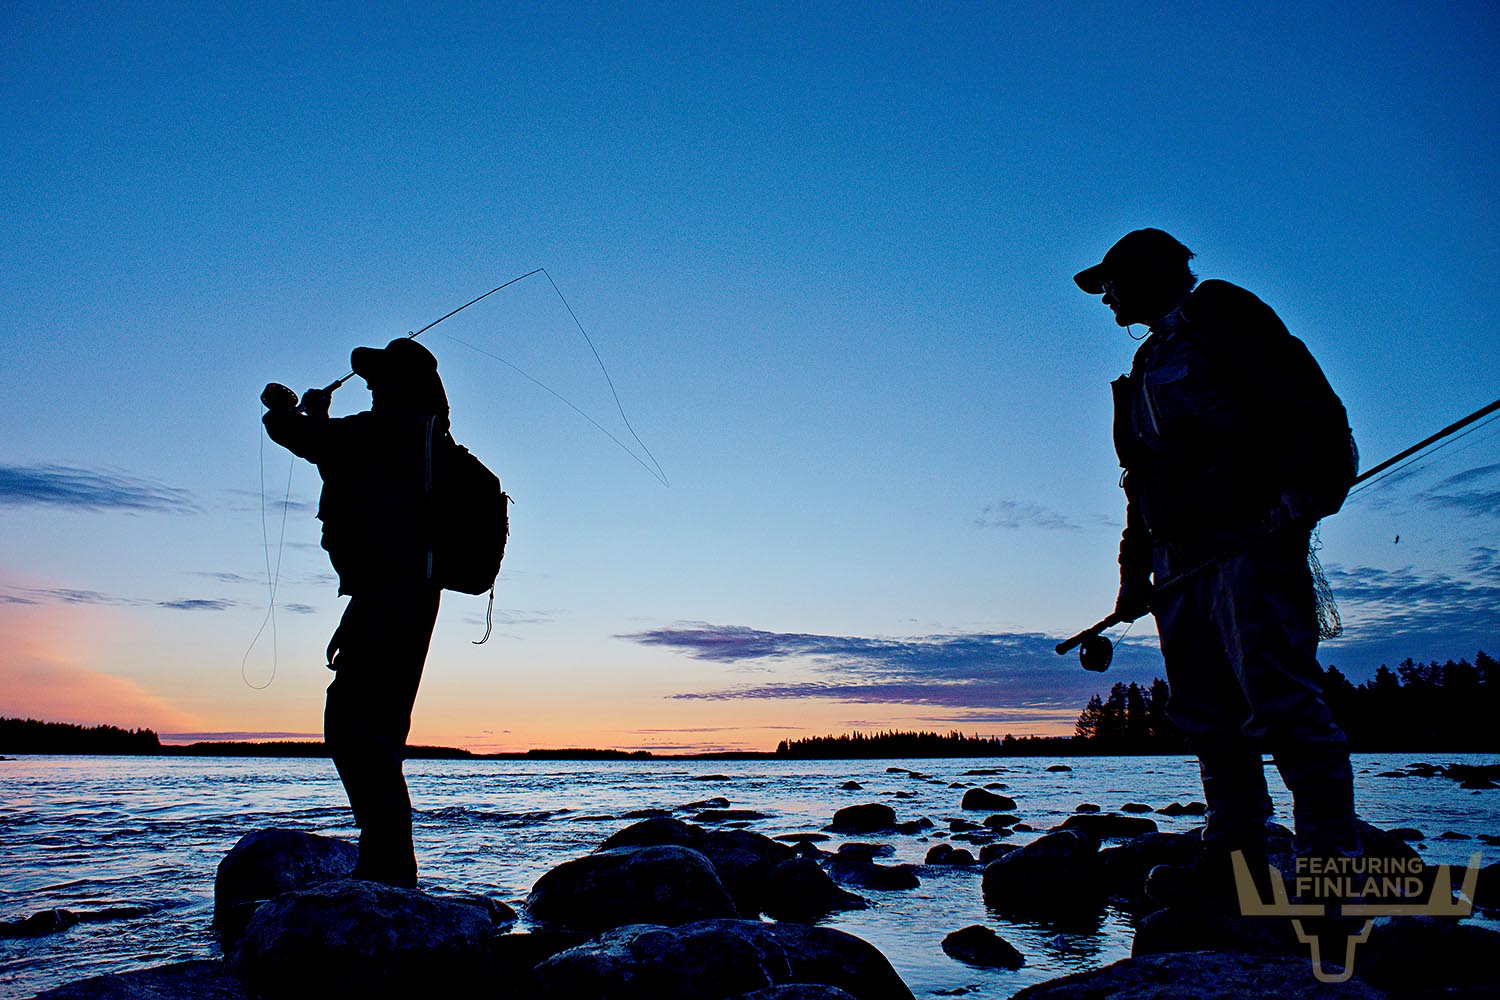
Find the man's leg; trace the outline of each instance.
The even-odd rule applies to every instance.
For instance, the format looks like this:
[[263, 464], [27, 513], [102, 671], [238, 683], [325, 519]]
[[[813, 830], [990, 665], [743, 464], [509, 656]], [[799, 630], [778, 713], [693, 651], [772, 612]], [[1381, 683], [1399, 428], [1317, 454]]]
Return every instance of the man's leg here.
[[340, 648], [333, 664], [338, 674], [328, 689], [325, 724], [327, 742], [361, 830], [357, 876], [400, 885], [415, 885], [416, 875], [409, 796], [401, 769], [411, 714], [437, 610], [437, 592], [426, 590], [399, 594], [377, 594], [353, 598], [340, 626]]
[[1353, 778], [1347, 740], [1323, 697], [1323, 673], [1315, 655], [1318, 641], [1312, 581], [1306, 564], [1306, 535], [1274, 539], [1227, 562], [1221, 575], [1220, 617], [1224, 646], [1252, 711], [1248, 732], [1263, 737], [1293, 798], [1298, 852], [1324, 855], [1358, 854], [1360, 846], [1353, 796]]

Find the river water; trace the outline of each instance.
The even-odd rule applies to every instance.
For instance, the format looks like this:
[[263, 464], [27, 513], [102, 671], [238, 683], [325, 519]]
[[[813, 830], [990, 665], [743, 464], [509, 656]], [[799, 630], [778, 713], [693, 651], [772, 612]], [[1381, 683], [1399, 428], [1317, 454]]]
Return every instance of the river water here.
[[[214, 872], [219, 859], [248, 831], [273, 825], [352, 839], [356, 835], [340, 784], [328, 760], [229, 758], [31, 756], [0, 762], [0, 919], [15, 920], [54, 906], [96, 916], [57, 934], [31, 939], [0, 939], [0, 998], [23, 997], [77, 978], [220, 954], [211, 924]], [[1178, 757], [828, 761], [408, 761], [423, 888], [493, 895], [518, 907], [537, 878], [556, 864], [588, 852], [629, 821], [624, 812], [660, 807], [690, 820], [689, 803], [716, 797], [769, 816], [748, 826], [766, 835], [818, 831], [840, 806], [879, 801], [891, 804], [902, 821], [927, 816], [938, 826], [925, 836], [878, 837], [896, 851], [882, 863], [920, 863], [961, 811], [962, 786], [1003, 782], [1023, 821], [1043, 832], [1089, 801], [1111, 811], [1130, 801], [1158, 806], [1202, 798], [1194, 759]], [[823, 923], [865, 938], [884, 952], [918, 997], [1005, 998], [1026, 985], [1128, 957], [1132, 935], [1129, 916], [1109, 908], [1095, 926], [1066, 928], [1004, 919], [983, 905], [978, 868], [922, 868], [920, 889], [898, 891], [859, 890], [871, 908], [837, 914]], [[1417, 827], [1429, 836], [1418, 848], [1428, 864], [1465, 864], [1475, 851], [1500, 852], [1473, 840], [1438, 840], [1439, 834], [1500, 834], [1500, 791], [1467, 791], [1445, 778], [1379, 777], [1415, 762], [1500, 763], [1500, 756], [1356, 755], [1357, 798], [1362, 817], [1380, 827]], [[1022, 951], [1028, 964], [1015, 971], [976, 969], [949, 958], [939, 947], [945, 934], [972, 924], [987, 924]], [[1278, 820], [1290, 825], [1290, 798], [1270, 773]], [[1195, 818], [1154, 816], [1162, 831], [1189, 831]], [[839, 788], [852, 778], [864, 787], [856, 792]], [[1058, 762], [1072, 766], [1070, 773], [1046, 770]], [[832, 850], [845, 838], [836, 836], [821, 847]]]

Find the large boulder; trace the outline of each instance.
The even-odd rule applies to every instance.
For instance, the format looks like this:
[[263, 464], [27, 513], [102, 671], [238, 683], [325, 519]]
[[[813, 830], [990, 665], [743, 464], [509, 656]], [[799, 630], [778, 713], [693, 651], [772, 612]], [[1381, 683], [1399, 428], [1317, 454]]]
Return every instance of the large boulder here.
[[1308, 957], [1196, 951], [1126, 959], [1100, 969], [1078, 973], [1025, 988], [1013, 996], [1011, 1000], [1282, 1000], [1293, 997], [1303, 1000], [1387, 1000], [1384, 993], [1355, 978], [1343, 983], [1323, 983], [1314, 978]]
[[1187, 865], [1202, 852], [1201, 838], [1183, 834], [1158, 832], [1145, 834], [1100, 851], [1098, 860], [1105, 887], [1110, 896], [1133, 908], [1153, 908], [1143, 892], [1146, 878], [1152, 868], [1158, 865]]
[[525, 904], [530, 917], [541, 924], [598, 931], [633, 923], [675, 925], [706, 919], [738, 916], [737, 908], [709, 859], [697, 851], [674, 845], [603, 850], [562, 864], [543, 875], [534, 886]]
[[650, 925], [623, 926], [542, 962], [534, 971], [529, 995], [541, 1000], [729, 1000], [754, 991], [791, 984], [835, 986], [858, 1000], [911, 1000], [912, 995], [884, 957], [869, 944], [850, 935], [827, 928], [737, 920], [709, 920], [672, 928]]
[[868, 905], [863, 898], [838, 886], [815, 860], [800, 857], [781, 862], [766, 877], [761, 896], [761, 911], [776, 920], [811, 923], [837, 910], [861, 909]]
[[1247, 918], [1232, 908], [1172, 906], [1156, 910], [1137, 920], [1131, 951], [1133, 957], [1158, 954], [1206, 950], [1219, 952], [1292, 954], [1310, 958], [1309, 948], [1299, 943], [1290, 918], [1257, 916]]
[[1064, 830], [1045, 835], [989, 864], [984, 871], [982, 887], [984, 901], [1003, 913], [1043, 916], [1075, 913], [1099, 908], [1106, 895], [1100, 873], [1096, 841], [1077, 830]]
[[248, 1000], [250, 995], [241, 982], [226, 966], [223, 961], [195, 960], [128, 972], [89, 977], [37, 994], [35, 1000]]
[[248, 923], [232, 959], [234, 970], [259, 992], [280, 998], [327, 997], [330, 993], [367, 992], [391, 996], [393, 991], [425, 988], [436, 982], [461, 982], [485, 973], [494, 926], [484, 908], [368, 881], [344, 879], [281, 895], [259, 907]]
[[268, 828], [245, 834], [218, 864], [215, 879], [214, 922], [226, 950], [231, 949], [254, 910], [264, 901], [282, 893], [303, 889], [329, 880], [346, 878], [352, 873], [358, 858], [358, 847], [348, 842], [295, 830]]
[[1429, 995], [1435, 996], [1500, 997], [1500, 966], [1495, 959], [1500, 953], [1500, 932], [1471, 924], [1429, 916], [1378, 917], [1367, 942], [1358, 946], [1353, 964], [1358, 976], [1396, 996]]
[[665, 816], [644, 819], [613, 834], [602, 843], [600, 850], [608, 850], [623, 847], [633, 847], [674, 845], [697, 849], [704, 839], [705, 831], [701, 828], [677, 819]]
[[868, 803], [841, 808], [835, 812], [830, 829], [836, 832], [849, 833], [864, 833], [879, 832], [893, 829], [897, 826], [896, 814], [891, 807], [882, 803]]
[[743, 830], [721, 830], [710, 833], [702, 839], [699, 848], [713, 865], [721, 881], [735, 902], [741, 916], [752, 917], [760, 913], [764, 904], [768, 880], [778, 865], [793, 858], [796, 852], [793, 848], [763, 835]]

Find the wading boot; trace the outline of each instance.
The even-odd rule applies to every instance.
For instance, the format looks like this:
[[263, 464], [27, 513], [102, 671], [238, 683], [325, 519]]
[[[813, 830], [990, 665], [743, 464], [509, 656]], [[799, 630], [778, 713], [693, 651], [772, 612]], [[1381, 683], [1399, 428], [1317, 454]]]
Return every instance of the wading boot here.
[[1209, 846], [1191, 863], [1179, 865], [1158, 865], [1151, 869], [1145, 883], [1145, 894], [1154, 901], [1165, 906], [1204, 908], [1240, 912], [1240, 898], [1232, 858], [1234, 851], [1242, 852], [1252, 881], [1245, 888], [1259, 899], [1269, 901], [1271, 897], [1271, 880], [1266, 852], [1263, 847], [1247, 847], [1237, 848]]

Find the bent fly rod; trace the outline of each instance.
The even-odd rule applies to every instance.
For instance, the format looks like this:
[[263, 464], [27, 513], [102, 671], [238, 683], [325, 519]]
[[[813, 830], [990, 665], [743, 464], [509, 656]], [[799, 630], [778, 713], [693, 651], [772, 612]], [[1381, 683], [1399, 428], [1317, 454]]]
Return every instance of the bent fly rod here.
[[[1350, 496], [1359, 491], [1353, 487], [1366, 488], [1400, 470], [1394, 466], [1500, 410], [1500, 398], [1453, 423], [1426, 438], [1357, 475], [1351, 484]], [[1101, 621], [1056, 645], [1056, 654], [1063, 655], [1078, 647], [1081, 665], [1088, 670], [1101, 673], [1107, 669], [1112, 659], [1113, 645], [1102, 633], [1126, 620], [1115, 611]], [[1151, 591], [1153, 597], [1176, 590], [1209, 568], [1242, 551], [1246, 546], [1240, 546], [1211, 557], [1154, 585]]]

